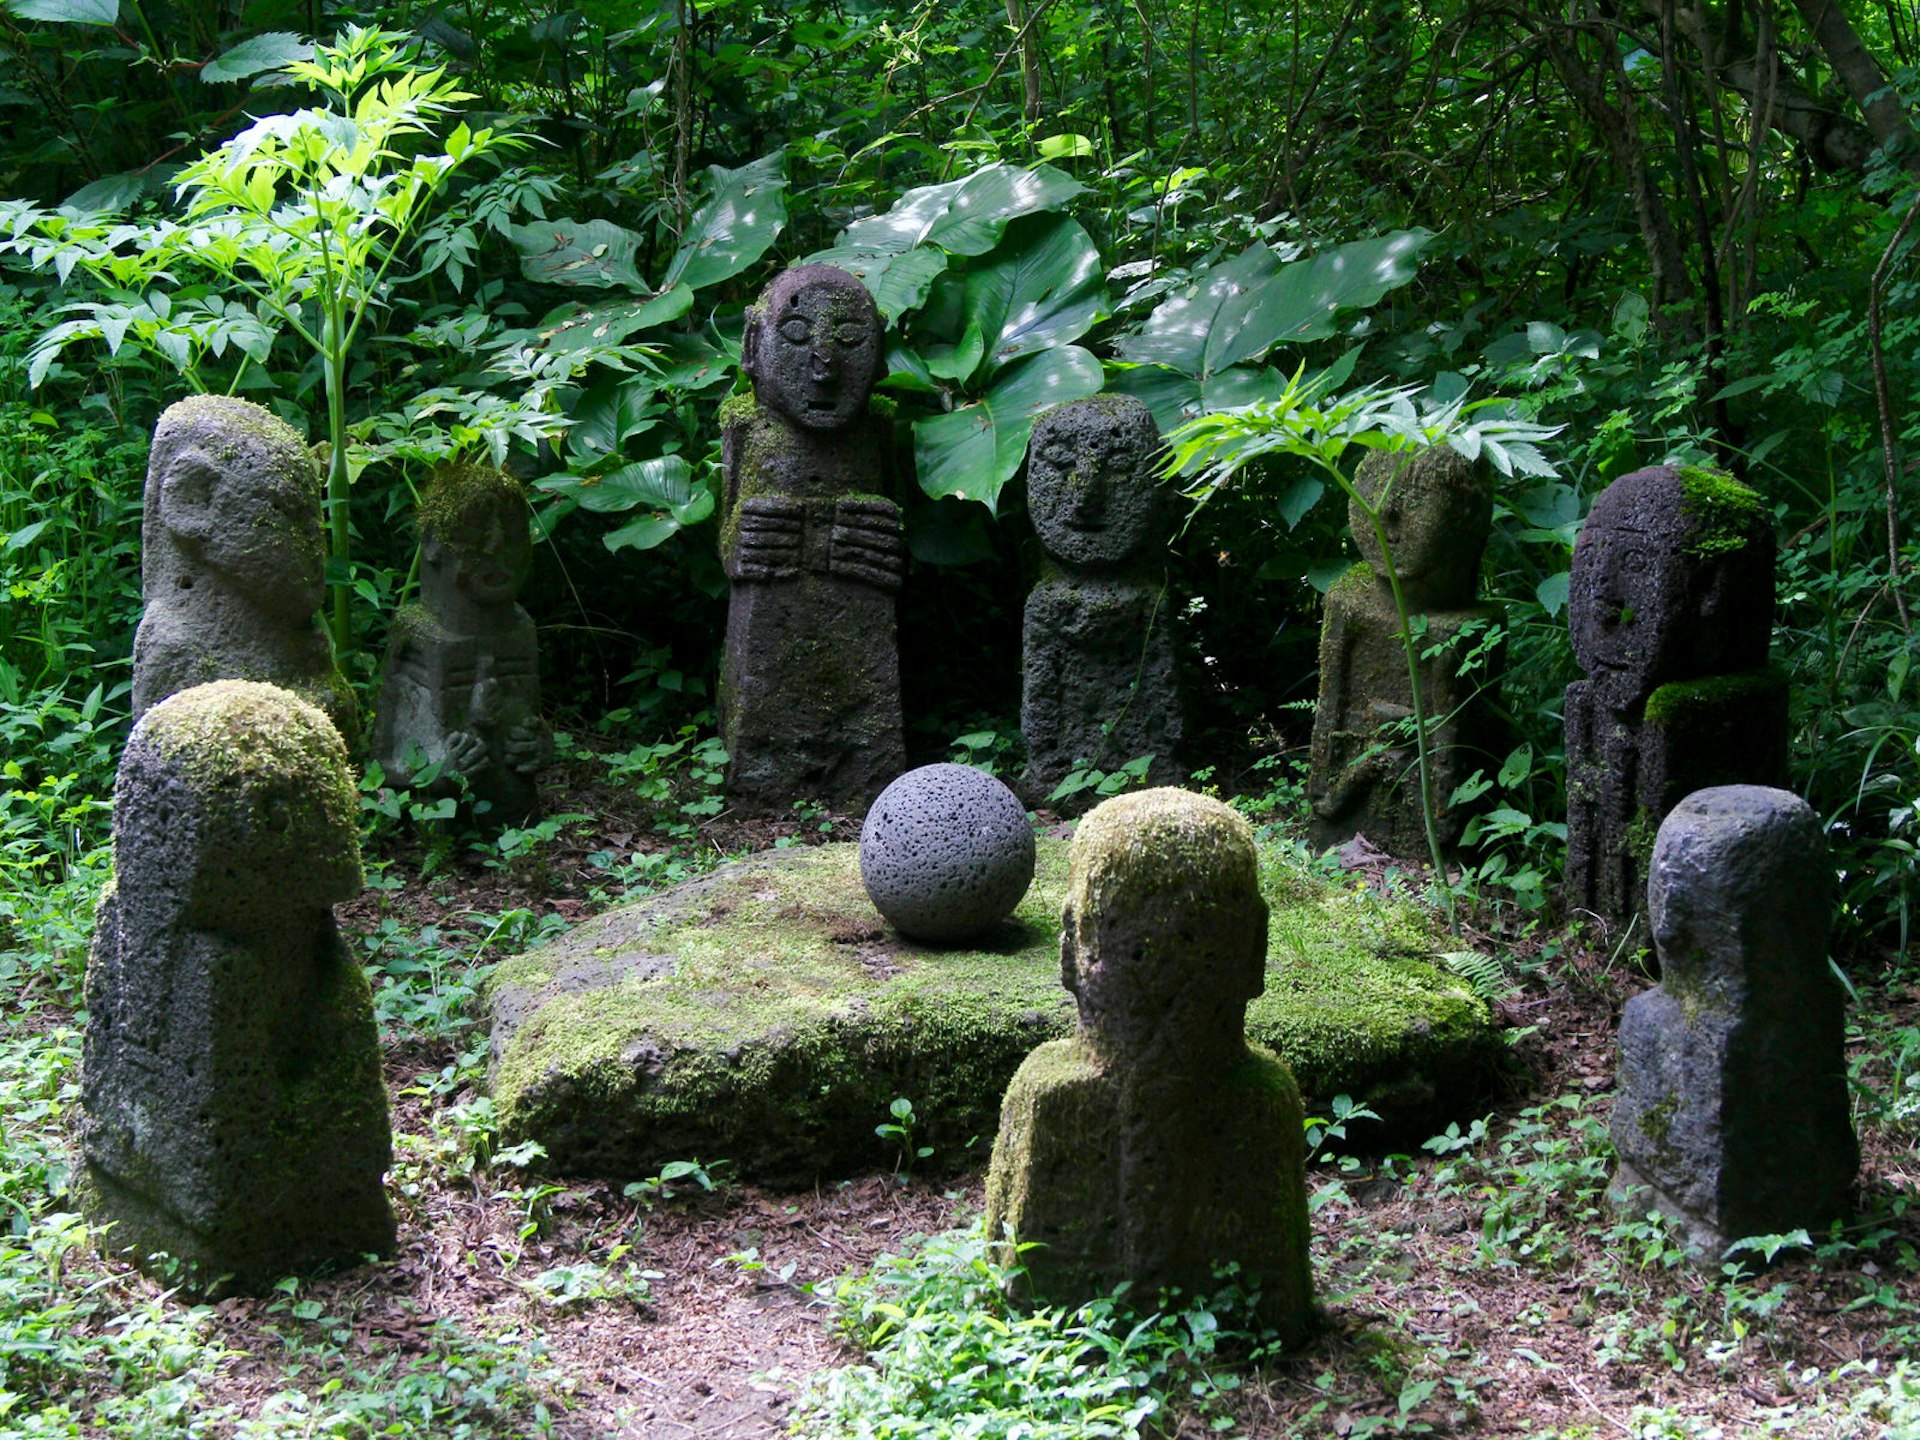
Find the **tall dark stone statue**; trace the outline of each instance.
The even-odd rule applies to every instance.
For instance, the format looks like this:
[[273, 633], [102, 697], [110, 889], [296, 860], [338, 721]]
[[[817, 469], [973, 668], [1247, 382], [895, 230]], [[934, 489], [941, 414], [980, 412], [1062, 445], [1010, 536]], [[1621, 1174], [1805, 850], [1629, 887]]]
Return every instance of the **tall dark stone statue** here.
[[1564, 885], [1570, 909], [1589, 911], [1614, 925], [1639, 927], [1644, 919], [1648, 859], [1660, 822], [1682, 797], [1698, 789], [1727, 784], [1785, 785], [1787, 761], [1787, 690], [1785, 676], [1767, 664], [1772, 616], [1775, 543], [1770, 514], [1754, 491], [1714, 471], [1663, 466], [1636, 471], [1613, 482], [1596, 500], [1575, 544], [1568, 604], [1574, 655], [1588, 677], [1567, 687], [1564, 712], [1568, 781], [1568, 851]]
[[1238, 1261], [1242, 1280], [1260, 1288], [1265, 1319], [1295, 1340], [1312, 1325], [1301, 1101], [1284, 1062], [1244, 1038], [1245, 1007], [1264, 988], [1268, 916], [1250, 827], [1230, 806], [1189, 792], [1158, 788], [1110, 799], [1083, 819], [1071, 843], [1061, 950], [1062, 977], [1079, 1007], [1078, 1033], [1033, 1051], [1005, 1093], [987, 1189], [986, 1228], [1005, 1261], [1014, 1259], [1009, 1242], [1038, 1245], [1020, 1254], [1030, 1298], [1068, 1306], [1106, 1295], [1128, 1280], [1136, 1303], [1151, 1306], [1160, 1287], [1177, 1286], [1189, 1296], [1210, 1292], [1218, 1264]]
[[[1380, 512], [1395, 578], [1414, 624], [1425, 623], [1418, 645], [1438, 834], [1443, 846], [1457, 846], [1470, 812], [1450, 802], [1456, 787], [1478, 770], [1496, 770], [1509, 747], [1497, 704], [1504, 652], [1495, 636], [1505, 610], [1476, 599], [1480, 563], [1491, 527], [1492, 497], [1484, 466], [1438, 446], [1408, 458], [1373, 453], [1359, 467], [1355, 487]], [[1328, 591], [1320, 655], [1320, 689], [1309, 758], [1310, 841], [1319, 848], [1341, 844], [1360, 833], [1396, 857], [1428, 856], [1415, 738], [1410, 729], [1413, 699], [1386, 555], [1360, 504], [1350, 504], [1350, 526], [1363, 560]]]
[[83, 1205], [92, 1223], [113, 1225], [106, 1242], [145, 1263], [162, 1253], [196, 1264], [200, 1286], [229, 1273], [240, 1290], [259, 1290], [288, 1273], [392, 1252], [395, 1228], [381, 1184], [391, 1153], [387, 1101], [367, 979], [337, 930], [331, 906], [359, 892], [358, 794], [337, 729], [313, 706], [274, 685], [228, 681], [191, 688], [154, 705], [134, 728], [117, 773], [114, 825], [116, 879], [100, 903], [87, 973], [82, 1092]]
[[152, 443], [144, 495], [142, 580], [145, 607], [134, 644], [133, 716], [179, 690], [224, 678], [274, 683], [300, 695], [328, 714], [351, 750], [359, 736], [353, 694], [338, 671], [319, 612], [325, 589], [320, 475], [298, 433], [258, 405], [228, 397], [203, 395], [180, 401], [162, 413]]
[[1714, 1261], [1735, 1238], [1805, 1229], [1816, 1235], [1845, 1213], [1859, 1160], [1847, 1092], [1843, 990], [1826, 961], [1833, 875], [1818, 817], [1793, 793], [1756, 785], [1705, 789], [1684, 798], [1663, 820], [1652, 852], [1648, 902], [1662, 983], [1628, 1002], [1620, 1025], [1618, 1090], [1610, 1126], [1619, 1162], [1613, 1193], [1623, 1204], [1660, 1210], [1684, 1222], [1692, 1250]]
[[441, 767], [429, 790], [448, 794], [459, 788], [453, 776], [465, 777], [470, 798], [485, 805], [480, 820], [491, 827], [528, 824], [541, 813], [534, 775], [551, 754], [551, 736], [539, 714], [538, 642], [534, 624], [517, 600], [532, 558], [526, 495], [517, 480], [492, 466], [462, 465], [442, 468], [430, 478], [419, 499], [420, 602], [403, 607], [394, 620], [374, 732], [373, 755], [388, 776], [421, 788], [420, 771]]
[[818, 800], [839, 811], [860, 814], [905, 765], [894, 610], [906, 560], [899, 507], [892, 498], [890, 425], [868, 411], [871, 388], [885, 373], [884, 331], [877, 309], [861, 282], [834, 267], [806, 264], [783, 273], [747, 313], [742, 361], [755, 395], [723, 409], [722, 558], [732, 586], [720, 694], [722, 734], [729, 757], [725, 795], [741, 814], [786, 814], [796, 801]]
[[[1179, 753], [1183, 724], [1163, 555], [1172, 516], [1172, 494], [1154, 471], [1162, 452], [1160, 434], [1145, 404], [1131, 397], [1098, 396], [1057, 406], [1040, 417], [1031, 436], [1028, 465], [1028, 506], [1048, 564], [1026, 605], [1024, 621], [1024, 681], [1021, 722], [1029, 756], [1021, 787], [1029, 804], [1041, 804], [1076, 768], [1116, 769], [1139, 756], [1152, 755], [1147, 781], [1161, 785], [1180, 778]], [[1085, 808], [1097, 797], [1088, 790], [1054, 803], [1071, 813]]]

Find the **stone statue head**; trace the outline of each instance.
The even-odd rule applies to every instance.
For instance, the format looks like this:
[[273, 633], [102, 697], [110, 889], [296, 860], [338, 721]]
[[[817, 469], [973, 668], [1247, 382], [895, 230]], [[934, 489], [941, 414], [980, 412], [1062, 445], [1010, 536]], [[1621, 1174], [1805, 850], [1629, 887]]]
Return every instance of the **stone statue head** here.
[[436, 468], [422, 488], [418, 503], [422, 595], [429, 609], [441, 612], [465, 603], [483, 610], [510, 606], [518, 596], [531, 563], [532, 546], [525, 489], [517, 479], [490, 464], [448, 464]]
[[1076, 997], [1083, 1033], [1105, 1052], [1139, 1054], [1172, 1048], [1206, 1053], [1242, 1043], [1245, 1006], [1264, 990], [1268, 908], [1260, 890], [1253, 834], [1245, 819], [1222, 802], [1176, 788], [1159, 788], [1123, 795], [1100, 804], [1081, 821], [1069, 848], [1069, 889], [1062, 919], [1062, 979]]
[[326, 906], [356, 895], [362, 885], [357, 827], [358, 797], [339, 732], [320, 710], [280, 687], [248, 681], [219, 681], [178, 692], [147, 710], [128, 741], [116, 780], [115, 854], [122, 885], [170, 894], [185, 924], [217, 931], [298, 910]]
[[1804, 800], [1790, 792], [1763, 786], [1735, 785], [1698, 790], [1685, 797], [1661, 822], [1649, 863], [1648, 914], [1661, 965], [1662, 987], [1671, 994], [1730, 1005], [1739, 1004], [1757, 987], [1779, 996], [1801, 996], [1832, 983], [1825, 961], [1831, 913], [1832, 870], [1818, 816]]
[[1151, 546], [1164, 541], [1170, 510], [1170, 493], [1154, 470], [1161, 455], [1161, 435], [1146, 405], [1133, 397], [1097, 396], [1052, 407], [1035, 424], [1028, 448], [1028, 505], [1036, 531], [1048, 554], [1067, 565], [1090, 568], [1116, 566], [1145, 555]]
[[1595, 500], [1574, 548], [1569, 597], [1569, 618], [1574, 655], [1610, 707], [1621, 711], [1643, 702], [1657, 687], [1672, 681], [1755, 669], [1766, 662], [1772, 620], [1775, 541], [1769, 514], [1756, 492], [1716, 472], [1662, 466], [1635, 471], [1616, 480]]
[[805, 429], [839, 429], [864, 412], [873, 387], [886, 373], [884, 325], [871, 295], [856, 277], [829, 265], [803, 265], [789, 269], [774, 280], [758, 303], [748, 310], [743, 338], [743, 365], [759, 401]]
[[[1492, 495], [1484, 464], [1470, 461], [1444, 444], [1412, 454], [1371, 453], [1360, 463], [1354, 487], [1379, 513], [1394, 571], [1406, 600], [1416, 609], [1460, 608], [1472, 602], [1492, 518]], [[1358, 550], [1376, 576], [1386, 579], [1388, 559], [1358, 502], [1349, 504], [1349, 522]]]
[[228, 396], [193, 396], [166, 409], [155, 430], [144, 493], [143, 578], [147, 602], [173, 603], [202, 583], [240, 595], [264, 613], [294, 624], [313, 616], [323, 598], [324, 560], [320, 476], [303, 441], [290, 426], [259, 406]]

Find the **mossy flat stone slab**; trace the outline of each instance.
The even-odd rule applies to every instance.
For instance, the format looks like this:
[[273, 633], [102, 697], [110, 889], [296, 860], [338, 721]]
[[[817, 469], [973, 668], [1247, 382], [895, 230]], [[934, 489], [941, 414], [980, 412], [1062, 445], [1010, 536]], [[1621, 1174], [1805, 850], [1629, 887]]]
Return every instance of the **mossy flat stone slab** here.
[[[935, 1146], [934, 1164], [986, 1161], [1005, 1085], [1029, 1051], [1074, 1029], [1074, 1006], [1059, 977], [1059, 917], [1066, 886], [1066, 841], [1041, 838], [1034, 884], [1014, 914], [978, 949], [918, 946], [889, 930], [865, 896], [852, 843], [776, 852], [724, 866], [706, 877], [604, 914], [551, 945], [504, 963], [492, 981], [493, 1093], [506, 1141], [538, 1140], [559, 1172], [626, 1180], [652, 1174], [671, 1159], [731, 1160], [740, 1176], [765, 1182], [803, 1181], [892, 1163], [899, 1146], [874, 1134], [896, 1096], [913, 1101], [916, 1145]], [[1273, 910], [1266, 992], [1249, 1007], [1247, 1034], [1287, 1060], [1310, 1104], [1345, 1092], [1377, 1109], [1392, 1132], [1418, 1139], [1449, 1118], [1465, 1119], [1496, 1069], [1501, 1050], [1486, 1005], [1432, 959], [1441, 944], [1418, 910], [1313, 878], [1277, 849], [1262, 848], [1262, 885]]]

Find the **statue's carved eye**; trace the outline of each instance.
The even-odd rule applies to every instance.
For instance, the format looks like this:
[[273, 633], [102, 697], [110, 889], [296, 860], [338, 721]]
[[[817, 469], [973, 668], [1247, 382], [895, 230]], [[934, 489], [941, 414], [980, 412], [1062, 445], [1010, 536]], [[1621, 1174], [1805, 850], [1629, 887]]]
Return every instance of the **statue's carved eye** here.
[[1042, 462], [1054, 468], [1067, 469], [1073, 466], [1075, 458], [1073, 448], [1065, 443], [1057, 442], [1048, 442], [1041, 447], [1040, 456]]
[[866, 326], [855, 320], [839, 324], [834, 331], [834, 338], [840, 345], [850, 347], [862, 344], [867, 339], [868, 331]]
[[805, 316], [793, 315], [782, 321], [779, 328], [783, 338], [792, 343], [803, 345], [811, 340], [811, 327]]

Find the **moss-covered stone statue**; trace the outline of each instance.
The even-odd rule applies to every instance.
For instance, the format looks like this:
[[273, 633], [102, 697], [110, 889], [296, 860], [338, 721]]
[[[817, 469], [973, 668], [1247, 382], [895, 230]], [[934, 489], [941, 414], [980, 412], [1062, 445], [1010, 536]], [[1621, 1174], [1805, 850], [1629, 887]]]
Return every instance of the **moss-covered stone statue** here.
[[1698, 1258], [1717, 1264], [1727, 1244], [1743, 1236], [1824, 1231], [1846, 1212], [1859, 1160], [1848, 1095], [1843, 990], [1826, 961], [1833, 873], [1817, 815], [1792, 792], [1753, 785], [1701, 790], [1681, 800], [1660, 825], [1650, 864], [1649, 915], [1662, 973], [1661, 985], [1628, 1001], [1620, 1025], [1618, 1090], [1610, 1127], [1619, 1162], [1612, 1193], [1637, 1212], [1652, 1208], [1679, 1219]]
[[1568, 686], [1564, 706], [1568, 786], [1568, 851], [1564, 882], [1568, 905], [1617, 926], [1635, 926], [1644, 940], [1647, 863], [1660, 822], [1681, 798], [1697, 789], [1730, 784], [1785, 785], [1787, 758], [1787, 690], [1785, 676], [1767, 664], [1773, 606], [1774, 535], [1770, 515], [1756, 492], [1715, 471], [1661, 465], [1617, 478], [1596, 500], [1574, 546], [1568, 611], [1574, 655], [1587, 677]]
[[178, 402], [164, 411], [154, 432], [144, 493], [142, 581], [145, 606], [134, 645], [133, 716], [182, 689], [221, 679], [245, 679], [281, 685], [315, 704], [334, 722], [351, 750], [359, 738], [353, 694], [338, 670], [319, 612], [325, 589], [320, 475], [305, 444], [290, 426], [256, 404], [228, 397], [201, 395]]
[[[1029, 757], [1021, 788], [1029, 804], [1041, 804], [1076, 769], [1114, 770], [1143, 755], [1154, 757], [1146, 778], [1160, 785], [1178, 778], [1182, 717], [1164, 569], [1159, 563], [1172, 513], [1170, 493], [1155, 472], [1162, 439], [1146, 405], [1131, 397], [1099, 396], [1054, 407], [1036, 422], [1028, 450], [1028, 506], [1048, 564], [1027, 602], [1024, 621], [1024, 681], [1021, 723]], [[1086, 790], [1055, 803], [1071, 813], [1085, 808], [1096, 796]]]
[[1396, 578], [1411, 620], [1424, 626], [1418, 644], [1438, 834], [1443, 846], [1457, 845], [1470, 811], [1450, 803], [1454, 791], [1476, 771], [1497, 768], [1508, 746], [1496, 703], [1504, 658], [1500, 640], [1504, 610], [1476, 599], [1479, 567], [1491, 526], [1492, 499], [1485, 468], [1445, 446], [1407, 457], [1373, 453], [1359, 467], [1355, 487], [1380, 514], [1390, 558], [1358, 502], [1350, 505], [1350, 527], [1363, 559], [1327, 593], [1320, 656], [1320, 689], [1309, 755], [1310, 838], [1316, 847], [1339, 845], [1360, 833], [1393, 856], [1426, 858], [1429, 849], [1423, 816], [1409, 675], [1391, 581]]
[[452, 465], [436, 470], [422, 490], [418, 510], [420, 602], [403, 607], [394, 620], [374, 730], [373, 755], [389, 777], [438, 793], [453, 793], [462, 776], [482, 822], [493, 827], [528, 824], [541, 813], [534, 775], [551, 755], [551, 736], [539, 713], [538, 643], [534, 623], [516, 600], [530, 565], [531, 546], [525, 493], [518, 481], [491, 465]]
[[1312, 1324], [1301, 1102], [1286, 1064], [1243, 1038], [1246, 1006], [1263, 988], [1268, 919], [1251, 831], [1242, 817], [1221, 802], [1180, 790], [1154, 789], [1111, 799], [1087, 815], [1073, 838], [1060, 967], [1080, 1013], [1076, 1035], [1040, 1046], [1021, 1066], [1005, 1094], [987, 1189], [986, 1232], [1010, 1261], [1010, 1243], [1038, 1246], [1020, 1254], [1031, 1299], [1071, 1305], [1131, 1282], [1135, 1301], [1151, 1306], [1160, 1287], [1177, 1286], [1190, 1296], [1211, 1290], [1219, 1264], [1238, 1262], [1241, 1282], [1259, 1287], [1264, 1318], [1294, 1340]]
[[868, 409], [872, 387], [885, 372], [884, 331], [877, 309], [859, 280], [831, 266], [805, 264], [782, 273], [747, 313], [742, 362], [755, 392], [724, 407], [721, 551], [731, 590], [720, 696], [722, 734], [729, 759], [725, 791], [731, 805], [742, 814], [783, 814], [805, 799], [858, 815], [905, 766], [894, 603], [906, 564], [899, 507], [892, 498], [890, 425]]
[[286, 1274], [392, 1252], [395, 1226], [381, 1185], [391, 1152], [387, 1101], [367, 980], [337, 930], [331, 906], [361, 888], [357, 792], [338, 731], [313, 706], [274, 685], [231, 681], [190, 688], [155, 705], [136, 726], [119, 765], [114, 815], [115, 881], [100, 903], [87, 973], [82, 1092], [83, 1205], [92, 1223], [113, 1225], [105, 1243], [145, 1264], [163, 1253], [195, 1264], [202, 1288], [229, 1274], [240, 1290], [260, 1290]]

